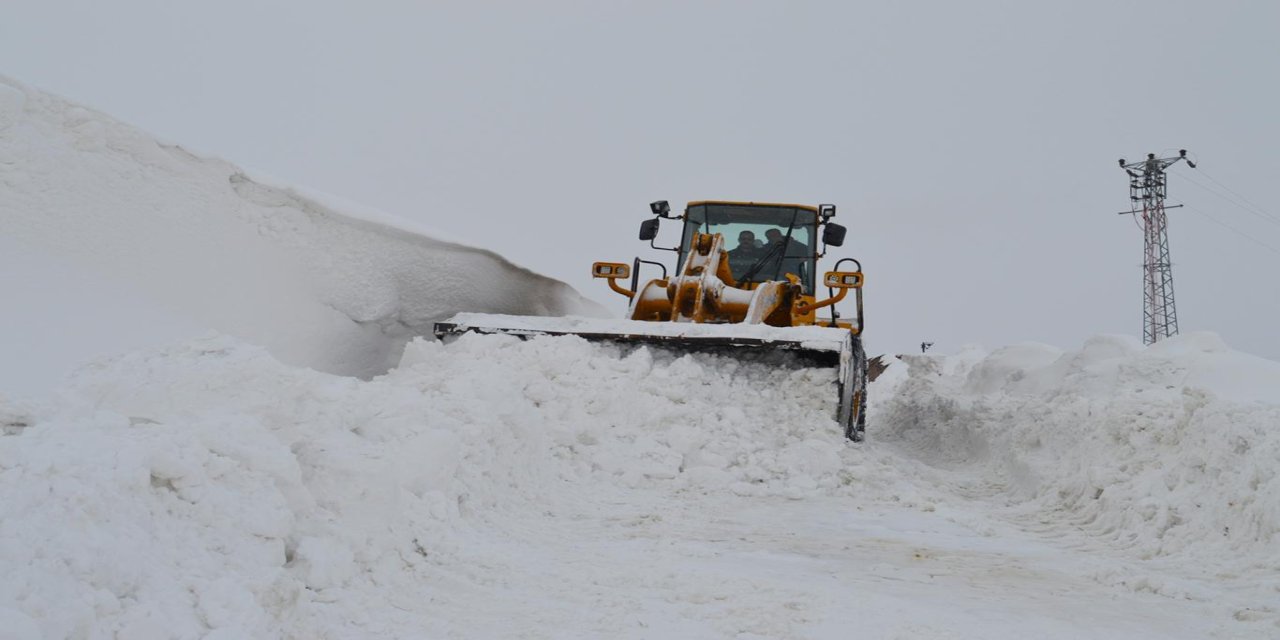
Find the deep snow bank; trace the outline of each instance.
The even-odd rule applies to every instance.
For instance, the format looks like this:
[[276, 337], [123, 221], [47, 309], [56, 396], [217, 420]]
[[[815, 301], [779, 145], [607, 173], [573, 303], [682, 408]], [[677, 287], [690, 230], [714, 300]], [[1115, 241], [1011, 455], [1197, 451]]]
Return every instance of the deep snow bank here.
[[211, 328], [264, 345], [282, 360], [334, 373], [369, 375], [387, 370], [410, 337], [426, 333], [431, 322], [460, 311], [558, 315], [599, 313], [598, 308], [562, 283], [515, 266], [494, 253], [438, 240], [377, 221], [351, 217], [291, 190], [257, 182], [228, 162], [193, 155], [102, 114], [0, 77], [0, 305], [0, 334], [0, 388], [30, 388], [32, 379], [52, 377], [41, 365], [63, 369], [88, 356], [193, 335]]
[[[138, 351], [83, 368], [51, 407], [0, 409], [9, 426], [0, 441], [0, 604], [0, 618], [45, 637], [239, 637], [421, 637], [459, 633], [466, 637], [501, 637], [516, 629], [453, 628], [452, 623], [492, 599], [503, 570], [464, 560], [471, 551], [466, 527], [519, 528], [544, 519], [562, 501], [635, 501], [631, 488], [657, 484], [673, 489], [800, 497], [890, 475], [870, 461], [855, 467], [832, 415], [831, 372], [740, 363], [713, 356], [679, 357], [644, 349], [627, 354], [573, 337], [533, 339], [470, 335], [450, 345], [420, 341], [410, 345], [401, 368], [368, 382], [282, 365], [260, 349], [217, 335], [161, 350]], [[510, 624], [502, 614], [486, 624]]]
[[[1280, 364], [1233, 351], [1212, 333], [1180, 335], [1146, 349], [1133, 338], [1104, 336], [1091, 339], [1079, 350], [1065, 352], [1043, 345], [1017, 345], [985, 354], [972, 350], [954, 357], [905, 356], [909, 373], [898, 372], [891, 398], [883, 399], [875, 437], [902, 446], [935, 466], [969, 475], [968, 489], [974, 494], [1000, 496], [1031, 522], [1067, 524], [1113, 547], [1126, 548], [1147, 559], [1175, 557], [1179, 563], [1222, 578], [1246, 576], [1266, 577], [1257, 586], [1280, 595], [1274, 575], [1280, 568], [1280, 426]], [[1151, 589], [1187, 595], [1170, 586], [1147, 585]]]
[[[259, 348], [219, 335], [119, 356], [82, 369], [52, 404], [0, 404], [0, 620], [34, 638], [358, 637], [597, 637], [619, 629], [638, 596], [627, 576], [547, 566], [548, 578], [511, 572], [508, 559], [560, 534], [565, 513], [589, 520], [628, 504], [656, 519], [683, 495], [813, 498], [847, 495], [859, 509], [885, 504], [955, 518], [960, 501], [994, 499], [1012, 518], [1057, 536], [1082, 530], [1093, 543], [1176, 563], [1208, 574], [1215, 585], [1199, 592], [1194, 580], [1171, 584], [1129, 569], [1091, 577], [1129, 589], [1211, 600], [1215, 590], [1234, 589], [1233, 604], [1273, 602], [1277, 524], [1275, 400], [1280, 365], [1229, 351], [1211, 336], [1186, 336], [1148, 350], [1123, 339], [1097, 338], [1075, 353], [1030, 345], [954, 358], [916, 357], [873, 384], [872, 425], [867, 444], [848, 446], [832, 418], [831, 373], [643, 349], [631, 352], [570, 337], [465, 336], [449, 346], [420, 340], [407, 347], [400, 368], [368, 382], [284, 365]], [[594, 597], [614, 603], [589, 626], [583, 621]], [[1240, 614], [1275, 617], [1261, 604]], [[535, 542], [506, 549], [511, 539]]]

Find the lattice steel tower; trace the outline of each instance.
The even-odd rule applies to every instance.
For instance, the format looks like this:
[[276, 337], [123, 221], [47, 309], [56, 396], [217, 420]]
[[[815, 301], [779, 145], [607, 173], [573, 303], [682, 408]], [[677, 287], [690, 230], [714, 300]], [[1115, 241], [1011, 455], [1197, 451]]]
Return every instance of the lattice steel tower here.
[[1118, 162], [1130, 178], [1131, 211], [1120, 213], [1141, 216], [1141, 224], [1144, 231], [1144, 306], [1143, 335], [1144, 343], [1148, 345], [1178, 333], [1178, 327], [1174, 295], [1167, 227], [1166, 208], [1176, 208], [1182, 205], [1165, 207], [1168, 178], [1166, 168], [1184, 159], [1193, 169], [1196, 165], [1186, 157], [1186, 150], [1180, 150], [1177, 157], [1159, 158], [1150, 153], [1144, 161], [1128, 163], [1123, 158]]

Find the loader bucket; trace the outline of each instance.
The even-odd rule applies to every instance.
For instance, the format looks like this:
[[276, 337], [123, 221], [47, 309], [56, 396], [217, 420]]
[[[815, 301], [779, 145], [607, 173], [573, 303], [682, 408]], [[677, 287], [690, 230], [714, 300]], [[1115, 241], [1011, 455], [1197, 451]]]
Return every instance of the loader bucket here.
[[835, 373], [837, 404], [835, 416], [849, 440], [862, 441], [865, 422], [865, 391], [867, 363], [859, 337], [844, 329], [811, 326], [783, 327], [735, 323], [719, 324], [672, 322], [655, 322], [568, 317], [538, 317], [464, 313], [435, 324], [434, 335], [444, 342], [464, 333], [505, 334], [524, 338], [543, 335], [574, 335], [589, 340], [662, 347], [676, 351], [725, 354], [786, 354], [809, 366], [831, 368]]

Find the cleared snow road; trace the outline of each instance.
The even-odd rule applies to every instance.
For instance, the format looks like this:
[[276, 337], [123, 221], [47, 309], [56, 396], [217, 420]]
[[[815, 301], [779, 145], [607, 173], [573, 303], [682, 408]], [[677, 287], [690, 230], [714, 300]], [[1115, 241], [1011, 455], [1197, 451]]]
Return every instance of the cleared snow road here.
[[650, 494], [639, 500], [633, 492], [626, 504], [579, 502], [579, 509], [548, 509], [519, 524], [481, 526], [465, 529], [466, 553], [459, 557], [467, 567], [488, 567], [485, 575], [466, 574], [428, 591], [437, 614], [446, 620], [440, 631], [461, 637], [652, 638], [1205, 638], [1214, 635], [1216, 612], [1208, 607], [1101, 585], [1088, 574], [1117, 559], [1088, 556], [989, 519], [974, 505], [930, 512], [847, 497], [790, 499]]

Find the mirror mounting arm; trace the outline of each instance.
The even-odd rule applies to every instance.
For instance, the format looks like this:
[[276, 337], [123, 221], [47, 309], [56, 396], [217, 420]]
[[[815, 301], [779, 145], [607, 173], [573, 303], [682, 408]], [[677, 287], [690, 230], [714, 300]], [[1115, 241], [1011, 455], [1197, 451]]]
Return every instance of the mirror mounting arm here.
[[657, 217], [647, 220], [642, 223], [639, 234], [639, 240], [649, 240], [651, 248], [658, 250], [674, 251], [678, 252], [679, 248], [671, 248], [659, 247], [655, 244], [656, 236], [660, 227], [660, 217], [671, 217], [657, 213]]
[[626, 289], [617, 284], [618, 278], [608, 278], [607, 281], [609, 286], [613, 291], [630, 298], [634, 297], [636, 291]]
[[650, 245], [652, 249], [666, 251], [679, 252], [681, 248], [677, 247], [670, 248], [664, 247], [660, 247], [656, 246], [654, 239], [650, 239]]

